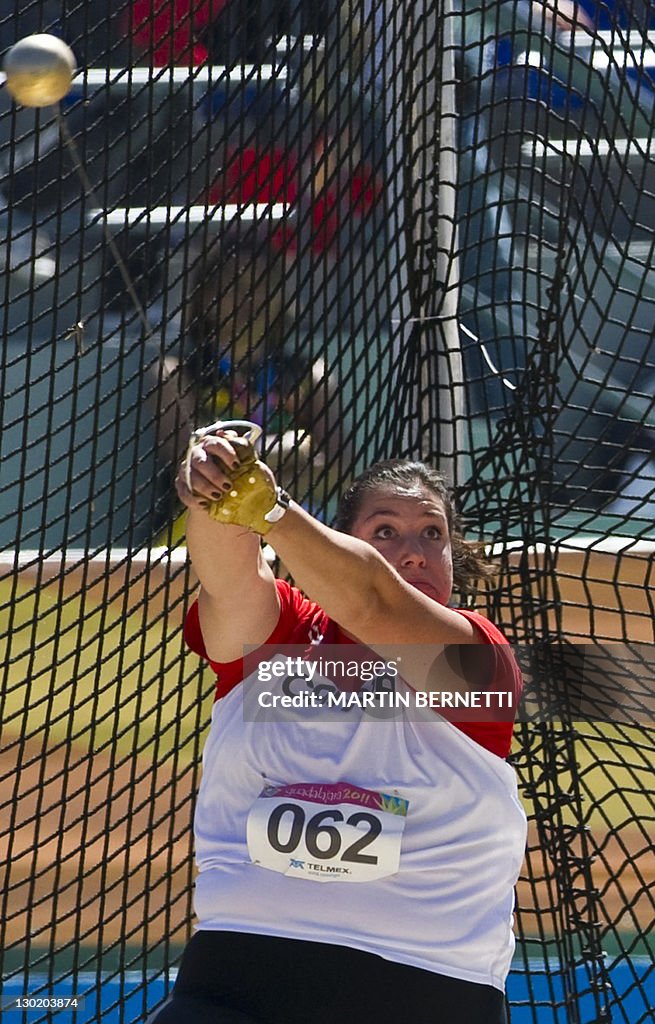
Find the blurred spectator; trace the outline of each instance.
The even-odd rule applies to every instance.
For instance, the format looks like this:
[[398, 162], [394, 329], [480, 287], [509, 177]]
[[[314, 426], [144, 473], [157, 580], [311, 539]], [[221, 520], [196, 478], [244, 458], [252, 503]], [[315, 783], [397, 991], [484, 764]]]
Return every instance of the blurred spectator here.
[[285, 303], [282, 256], [254, 235], [228, 229], [197, 262], [191, 282], [185, 321], [184, 371], [196, 396], [197, 422], [205, 424], [221, 419], [246, 419], [265, 427], [264, 446], [269, 458], [277, 459], [278, 470], [289, 482], [311, 466], [318, 471], [343, 450], [343, 419], [322, 360], [312, 360], [295, 328], [294, 310]]
[[[157, 421], [158, 472], [162, 482], [159, 514], [162, 527], [172, 514], [167, 502], [166, 481], [184, 454], [192, 428], [219, 420], [245, 419], [263, 426], [262, 449], [284, 485], [293, 486], [301, 501], [310, 496], [323, 476], [337, 471], [342, 461], [348, 464], [352, 444], [348, 419], [322, 358], [312, 358], [309, 339], [304, 339], [295, 323], [295, 310], [284, 301], [284, 255], [241, 226], [229, 228], [193, 261], [183, 327], [184, 339], [181, 363], [169, 356], [148, 375], [153, 415]], [[161, 535], [161, 544], [179, 539], [184, 532], [181, 518]]]
[[[307, 172], [311, 188], [302, 189], [302, 173], [295, 153], [280, 146], [258, 147], [255, 133], [242, 145], [230, 146], [220, 173], [211, 186], [208, 196], [210, 203], [284, 203], [294, 206], [304, 194], [308, 198], [312, 213], [306, 220], [310, 235], [309, 243], [313, 252], [317, 254], [333, 250], [337, 245], [340, 229], [345, 220], [351, 225], [366, 216], [382, 193], [382, 183], [369, 164], [363, 162], [344, 170], [337, 165], [329, 136], [319, 136], [311, 150]], [[274, 247], [293, 253], [298, 249], [297, 218], [286, 221], [273, 238]]]
[[207, 31], [229, 0], [133, 0], [129, 10], [128, 30], [135, 51], [141, 59], [156, 67], [176, 65], [185, 66], [195, 66], [205, 63], [208, 58], [208, 49], [204, 41]]
[[133, 0], [129, 14], [129, 32], [136, 50], [154, 66], [187, 65], [195, 66], [208, 62], [219, 65], [231, 65], [235, 63], [261, 63], [274, 58], [275, 44], [283, 36], [296, 36], [320, 30], [326, 20], [307, 3], [285, 3], [278, 0]]
[[289, 424], [285, 397], [304, 368], [296, 367], [283, 349], [286, 319], [283, 303], [280, 260], [250, 234], [228, 229], [197, 260], [192, 274], [185, 326], [185, 363], [197, 391], [202, 420], [208, 422], [222, 417], [245, 418], [280, 430]]

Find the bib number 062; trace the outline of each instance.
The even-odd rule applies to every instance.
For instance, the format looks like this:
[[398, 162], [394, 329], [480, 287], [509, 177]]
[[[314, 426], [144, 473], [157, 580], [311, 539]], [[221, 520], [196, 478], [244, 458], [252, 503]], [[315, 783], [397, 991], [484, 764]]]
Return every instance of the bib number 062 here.
[[[279, 853], [291, 854], [298, 848], [302, 839], [309, 854], [318, 860], [339, 858], [343, 862], [358, 864], [378, 864], [378, 856], [361, 852], [373, 843], [382, 830], [382, 825], [378, 817], [364, 811], [355, 811], [347, 817], [337, 808], [321, 811], [308, 818], [303, 808], [297, 804], [289, 802], [277, 804], [270, 815], [267, 827], [267, 837], [271, 847]], [[343, 823], [356, 828], [363, 824], [368, 826], [361, 836], [351, 843], [341, 852], [343, 839], [336, 823]]]

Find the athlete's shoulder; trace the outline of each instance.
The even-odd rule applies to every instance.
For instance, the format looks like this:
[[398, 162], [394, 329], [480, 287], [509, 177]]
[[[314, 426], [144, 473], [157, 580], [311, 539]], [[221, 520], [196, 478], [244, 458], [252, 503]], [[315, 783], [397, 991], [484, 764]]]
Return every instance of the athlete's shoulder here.
[[455, 609], [461, 614], [468, 618], [475, 627], [481, 642], [493, 646], [493, 664], [489, 666], [488, 676], [489, 682], [488, 689], [509, 687], [513, 692], [516, 706], [521, 699], [523, 688], [523, 679], [521, 671], [509, 641], [500, 628], [479, 612], [469, 609]]
[[[277, 579], [276, 584], [280, 605], [280, 611], [277, 623], [273, 631], [262, 646], [306, 645], [319, 643], [330, 633], [331, 625], [329, 618], [320, 606], [310, 600], [297, 588], [286, 581]], [[210, 659], [205, 646], [200, 625], [197, 599], [190, 607], [185, 619], [184, 638], [191, 650], [209, 663], [217, 677], [216, 698], [224, 696], [245, 677], [243, 657], [224, 663], [214, 661]], [[247, 645], [246, 637], [243, 645]]]
[[482, 640], [487, 643], [507, 645], [509, 642], [501, 630], [496, 625], [483, 615], [476, 610], [463, 608], [457, 608], [453, 610], [465, 617], [474, 625]]
[[[489, 646], [484, 649], [488, 655], [481, 660], [486, 681], [482, 688], [490, 690], [509, 691], [513, 697], [513, 707], [515, 712], [522, 696], [523, 680], [520, 669], [508, 640], [499, 627], [479, 612], [469, 609], [454, 609], [470, 620], [475, 627], [481, 643]], [[477, 743], [492, 753], [503, 759], [509, 755], [512, 741], [513, 729], [513, 721], [472, 721], [459, 723], [457, 727]], [[476, 652], [468, 648], [461, 648], [467, 651], [469, 659], [471, 654], [475, 657]], [[483, 648], [477, 648], [477, 653], [482, 656]], [[479, 664], [476, 670], [480, 672]]]
[[327, 614], [316, 602], [310, 600], [296, 587], [285, 580], [277, 579], [276, 583], [280, 604], [280, 613], [277, 626], [266, 644], [296, 644], [317, 643], [323, 639], [328, 629], [329, 621]]

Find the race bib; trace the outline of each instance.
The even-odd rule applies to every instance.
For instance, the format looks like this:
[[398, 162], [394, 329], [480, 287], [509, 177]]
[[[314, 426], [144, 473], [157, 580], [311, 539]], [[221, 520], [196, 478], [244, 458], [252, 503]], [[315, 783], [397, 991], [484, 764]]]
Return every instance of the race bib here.
[[399, 867], [401, 842], [407, 815], [408, 801], [400, 797], [365, 789], [343, 782], [334, 784], [308, 783], [265, 787], [251, 808], [247, 823], [247, 844], [253, 864], [290, 876], [318, 881], [365, 882], [395, 874]]

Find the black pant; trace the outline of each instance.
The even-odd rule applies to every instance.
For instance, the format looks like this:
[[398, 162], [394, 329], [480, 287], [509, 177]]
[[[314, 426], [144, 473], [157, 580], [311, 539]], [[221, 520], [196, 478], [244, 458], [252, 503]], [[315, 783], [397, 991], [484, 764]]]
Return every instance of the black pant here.
[[149, 1019], [148, 1024], [508, 1024], [504, 996], [495, 988], [445, 977], [346, 947], [281, 938], [225, 932], [197, 932], [186, 948], [171, 999]]

